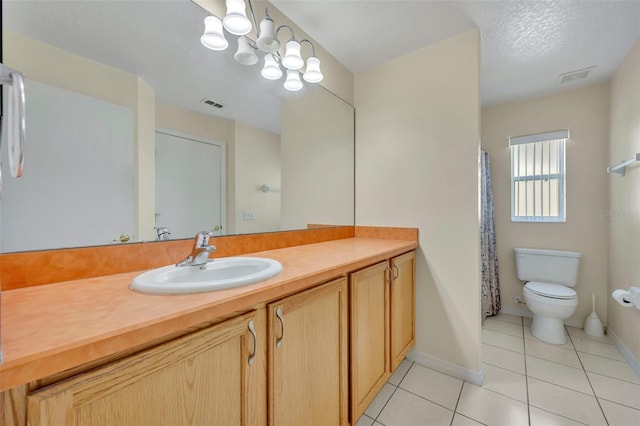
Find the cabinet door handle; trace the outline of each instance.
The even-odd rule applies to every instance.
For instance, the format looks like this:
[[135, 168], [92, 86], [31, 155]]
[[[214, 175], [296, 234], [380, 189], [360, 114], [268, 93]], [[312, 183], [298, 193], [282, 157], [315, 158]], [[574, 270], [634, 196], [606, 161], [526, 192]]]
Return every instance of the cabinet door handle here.
[[399, 269], [397, 265], [395, 264], [393, 264], [394, 272], [395, 270], [395, 275], [393, 277], [394, 280], [398, 278], [399, 274]]
[[253, 319], [248, 322], [248, 329], [251, 334], [253, 338], [253, 350], [251, 354], [249, 355], [248, 360], [248, 365], [253, 365], [256, 354], [257, 348], [257, 336], [255, 331]]
[[276, 347], [281, 347], [283, 338], [284, 338], [284, 321], [282, 315], [282, 311], [281, 307], [277, 307], [276, 311], [275, 312], [276, 316], [279, 320], [281, 324], [281, 327], [282, 331], [281, 335], [276, 341]]
[[385, 274], [386, 272], [386, 280], [388, 284], [391, 284], [392, 278], [392, 272], [390, 267], [387, 263]]

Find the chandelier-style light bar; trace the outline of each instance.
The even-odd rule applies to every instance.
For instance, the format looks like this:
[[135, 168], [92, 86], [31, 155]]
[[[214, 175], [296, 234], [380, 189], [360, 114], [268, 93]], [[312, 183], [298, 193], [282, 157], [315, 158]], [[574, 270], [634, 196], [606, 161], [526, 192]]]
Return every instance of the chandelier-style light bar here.
[[[255, 65], [259, 60], [256, 52], [264, 53], [264, 64], [260, 74], [266, 79], [279, 80], [284, 74], [280, 64], [286, 71], [285, 90], [296, 91], [302, 89], [303, 85], [300, 76], [303, 67], [305, 67], [302, 77], [307, 83], [318, 83], [323, 80], [323, 75], [320, 69], [320, 60], [316, 55], [314, 46], [307, 38], [300, 41], [296, 40], [293, 29], [287, 25], [282, 25], [276, 28], [276, 24], [265, 9], [265, 15], [259, 26], [258, 37], [255, 42], [246, 36], [252, 29], [251, 20], [247, 17], [245, 0], [226, 0], [227, 13], [222, 20], [214, 16], [205, 17], [205, 29], [200, 42], [206, 47], [212, 50], [225, 50], [229, 44], [224, 34], [224, 30], [233, 35], [237, 35], [237, 50], [233, 58], [242, 65]], [[289, 29], [291, 37], [285, 46], [284, 56], [280, 55], [281, 42], [278, 38], [278, 33], [283, 29]], [[306, 65], [301, 53], [303, 43], [307, 43], [311, 46], [312, 54], [306, 61]], [[251, 15], [255, 23], [251, 0], [247, 0], [249, 3]]]

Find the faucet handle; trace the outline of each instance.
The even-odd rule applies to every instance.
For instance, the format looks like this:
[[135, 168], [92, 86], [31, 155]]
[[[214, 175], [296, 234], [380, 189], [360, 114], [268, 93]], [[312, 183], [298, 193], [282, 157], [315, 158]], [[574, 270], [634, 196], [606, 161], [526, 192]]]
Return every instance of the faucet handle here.
[[196, 248], [200, 248], [204, 247], [208, 245], [209, 239], [213, 234], [213, 233], [205, 231], [199, 231], [195, 236], [195, 246]]

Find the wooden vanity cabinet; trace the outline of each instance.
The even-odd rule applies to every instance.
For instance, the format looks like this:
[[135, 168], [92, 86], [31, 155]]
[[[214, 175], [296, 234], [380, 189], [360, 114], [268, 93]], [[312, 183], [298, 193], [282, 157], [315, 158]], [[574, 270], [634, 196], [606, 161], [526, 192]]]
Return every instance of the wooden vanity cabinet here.
[[169, 424], [182, 425], [229, 425], [264, 424], [266, 419], [265, 370], [265, 342], [264, 310], [248, 313], [202, 330], [168, 342], [88, 372], [83, 373], [27, 395], [27, 420], [29, 425], [128, 425], [135, 426]]
[[269, 356], [269, 424], [274, 426], [285, 425], [348, 425], [348, 337], [347, 279], [344, 277], [280, 300], [268, 305]]
[[387, 261], [382, 262], [357, 272], [350, 274], [350, 360], [351, 420], [354, 425], [362, 414], [415, 343], [415, 305], [414, 274], [415, 252], [410, 252]]
[[391, 371], [394, 371], [415, 344], [415, 253], [413, 251], [391, 259], [391, 272], [390, 299], [389, 303], [390, 307], [390, 343]]

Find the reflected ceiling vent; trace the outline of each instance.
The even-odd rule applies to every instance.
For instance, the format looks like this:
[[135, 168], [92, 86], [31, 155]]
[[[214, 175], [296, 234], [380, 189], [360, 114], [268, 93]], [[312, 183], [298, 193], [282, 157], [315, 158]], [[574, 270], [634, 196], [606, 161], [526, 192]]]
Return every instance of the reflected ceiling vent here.
[[559, 85], [580, 80], [587, 78], [589, 74], [596, 66], [592, 66], [587, 68], [586, 68], [565, 73], [559, 75], [557, 80], [557, 84]]
[[212, 106], [219, 109], [224, 107], [223, 106], [223, 105], [212, 100], [208, 99], [204, 98], [206, 99], [202, 99], [201, 102], [210, 106]]

